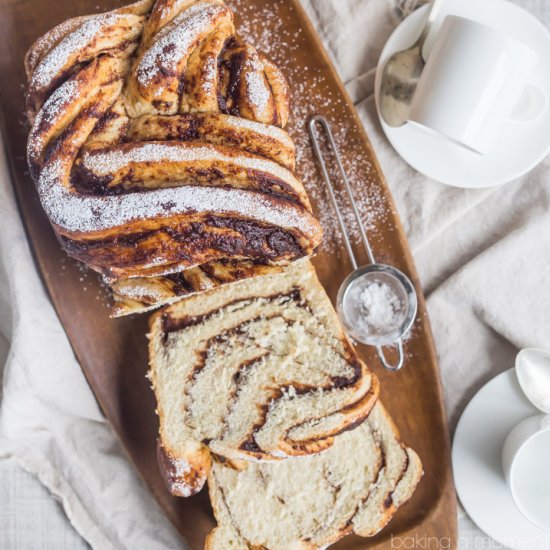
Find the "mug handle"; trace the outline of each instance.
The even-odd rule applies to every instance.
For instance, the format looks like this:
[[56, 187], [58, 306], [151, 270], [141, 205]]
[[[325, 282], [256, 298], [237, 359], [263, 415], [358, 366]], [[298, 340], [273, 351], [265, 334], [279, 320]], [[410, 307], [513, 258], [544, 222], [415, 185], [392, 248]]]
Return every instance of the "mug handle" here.
[[537, 119], [546, 111], [547, 105], [547, 97], [545, 93], [538, 85], [532, 84], [528, 84], [513, 110], [509, 118], [514, 122], [525, 123], [533, 122]]

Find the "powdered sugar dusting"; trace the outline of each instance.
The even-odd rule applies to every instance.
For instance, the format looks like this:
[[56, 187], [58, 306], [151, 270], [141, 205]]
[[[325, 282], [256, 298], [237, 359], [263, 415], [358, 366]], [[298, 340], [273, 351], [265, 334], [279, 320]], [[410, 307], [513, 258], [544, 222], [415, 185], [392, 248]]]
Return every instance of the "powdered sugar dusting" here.
[[86, 153], [83, 157], [83, 167], [99, 176], [109, 175], [136, 163], [193, 162], [202, 162], [206, 161], [231, 164], [244, 169], [265, 172], [296, 187], [300, 185], [290, 171], [273, 161], [261, 157], [242, 155], [244, 154], [227, 156], [221, 148], [211, 145], [198, 145], [178, 142], [166, 143], [145, 142], [133, 144], [130, 148], [125, 146], [113, 148], [98, 152]]
[[265, 124], [241, 117], [237, 117], [228, 115], [224, 115], [224, 123], [234, 128], [250, 130], [265, 136], [282, 142], [287, 147], [294, 148], [294, 143], [286, 131], [274, 125]]
[[248, 60], [245, 65], [244, 70], [244, 75], [247, 93], [247, 98], [255, 108], [260, 112], [265, 111], [268, 107], [271, 96], [271, 92], [263, 74], [263, 65], [257, 60]]
[[177, 477], [182, 477], [191, 472], [192, 468], [187, 460], [179, 458], [172, 461], [174, 468], [174, 472]]
[[237, 189], [188, 186], [184, 187], [159, 189], [152, 191], [115, 196], [90, 196], [71, 193], [62, 183], [68, 181], [70, 166], [57, 159], [52, 161], [43, 168], [38, 181], [38, 188], [43, 207], [53, 223], [66, 231], [75, 232], [92, 232], [117, 227], [136, 220], [145, 220], [168, 217], [188, 213], [215, 212], [222, 214], [233, 215], [292, 230], [297, 230], [306, 235], [316, 234], [316, 226], [310, 216], [299, 208], [287, 203], [280, 205], [259, 193]]
[[92, 16], [82, 16], [64, 21], [52, 29], [47, 33], [41, 37], [33, 44], [28, 61], [31, 68], [34, 68], [40, 56], [49, 51], [67, 34]]
[[[312, 152], [311, 145], [306, 125], [310, 117], [320, 112], [331, 121], [336, 141], [343, 150], [344, 164], [354, 191], [354, 195], [364, 225], [375, 240], [382, 238], [381, 229], [392, 231], [392, 224], [388, 223], [392, 214], [375, 166], [363, 155], [350, 154], [344, 149], [350, 141], [350, 129], [341, 121], [340, 114], [343, 103], [341, 98], [333, 94], [321, 72], [314, 68], [297, 64], [295, 53], [302, 47], [301, 32], [280, 15], [287, 7], [284, 0], [274, 0], [265, 7], [260, 9], [245, 0], [227, 0], [239, 16], [238, 32], [246, 40], [258, 48], [281, 69], [289, 81], [292, 98], [291, 107], [290, 133], [296, 145], [297, 173], [303, 179], [306, 190], [314, 206], [315, 213], [324, 229], [324, 237], [321, 249], [330, 254], [342, 253], [342, 239], [337, 219]], [[338, 192], [340, 203], [344, 208], [344, 217], [353, 241], [359, 241], [359, 231], [345, 194]]]
[[[81, 196], [71, 192], [63, 184], [69, 181], [68, 169], [54, 160], [43, 169], [38, 186], [44, 206], [53, 223], [67, 231], [90, 232], [116, 227], [135, 220], [165, 218], [187, 212], [213, 211], [236, 215], [287, 228], [295, 228], [306, 234], [315, 232], [316, 226], [307, 214], [286, 205], [282, 208], [268, 198], [252, 191], [199, 187], [193, 186], [161, 189], [112, 197]], [[293, 97], [292, 133], [297, 145], [298, 173], [304, 178], [306, 187], [325, 231], [324, 250], [331, 252], [341, 252], [342, 246], [337, 221], [312, 154], [305, 124], [310, 116], [320, 111], [333, 122], [336, 140], [344, 149], [349, 142], [348, 135], [352, 130], [339, 120], [342, 100], [332, 92], [318, 69], [297, 65], [295, 53], [301, 47], [300, 32], [279, 16], [279, 6], [285, 5], [285, 0], [274, 0], [262, 10], [243, 0], [229, 0], [239, 11], [245, 23], [240, 28], [241, 35], [264, 51], [283, 71], [290, 81]], [[147, 85], [157, 75], [176, 74], [179, 63], [196, 45], [196, 40], [211, 29], [212, 19], [228, 11], [214, 0], [200, 0], [165, 27], [156, 37], [152, 47], [146, 51], [138, 67], [138, 75]], [[355, 191], [363, 221], [371, 232], [377, 233], [389, 216], [388, 203], [380, 184], [376, 169], [367, 159], [344, 153], [345, 164]], [[77, 30], [57, 44], [36, 71], [32, 81], [49, 83], [72, 59], [73, 52], [94, 44], [94, 26], [120, 16], [108, 14], [90, 17]], [[185, 158], [166, 155], [167, 150], [136, 148], [136, 158], [119, 157], [116, 150], [105, 152], [106, 156], [90, 155], [88, 167], [94, 171], [110, 172], [122, 168], [142, 155], [142, 162], [155, 162], [155, 156], [162, 154], [158, 161], [200, 160], [202, 154], [214, 161], [223, 161], [218, 152], [209, 157], [206, 150], [196, 150]], [[229, 117], [229, 123], [237, 128], [249, 128], [279, 140], [288, 140], [286, 133], [275, 126], [261, 125], [243, 118]], [[253, 103], [261, 110], [271, 98], [270, 90], [254, 88], [262, 82], [252, 70], [243, 73]], [[52, 99], [50, 107], [41, 115], [45, 121], [55, 120], [64, 104], [75, 91], [67, 88]], [[283, 170], [281, 179], [296, 181], [290, 172], [270, 161], [257, 159], [264, 164], [250, 164], [244, 155], [237, 158], [243, 167], [266, 171]], [[354, 239], [358, 236], [350, 209], [346, 209], [346, 219]], [[232, 156], [228, 161], [237, 162]], [[156, 92], [162, 96], [162, 88]]]
[[217, 65], [217, 59], [215, 55], [211, 55], [206, 57], [204, 65], [201, 72], [202, 81], [201, 86], [203, 90], [206, 94], [215, 94], [218, 74]]
[[174, 459], [170, 459], [173, 469], [173, 477], [171, 481], [171, 489], [176, 491], [184, 497], [192, 496], [197, 489], [186, 482], [186, 477], [194, 471], [190, 463], [186, 460], [182, 458], [178, 458]]
[[190, 5], [195, 0], [176, 0], [174, 1], [165, 3], [165, 4], [160, 11], [159, 15], [159, 19], [160, 25], [166, 24], [168, 20], [172, 18], [174, 14], [177, 14]]
[[[183, 59], [188, 57], [200, 36], [208, 32], [211, 28], [213, 19], [229, 13], [227, 7], [208, 1], [200, 1], [184, 11], [158, 33], [152, 45], [145, 53], [139, 62], [136, 73], [137, 78], [140, 84], [146, 87], [159, 75], [177, 75], [179, 65]], [[162, 85], [158, 87], [162, 91]]]
[[48, 54], [38, 65], [33, 75], [31, 82], [31, 88], [40, 88], [47, 87], [57, 77], [72, 64], [72, 59], [75, 55], [91, 45], [96, 38], [109, 26], [115, 25], [123, 16], [116, 14], [103, 14], [88, 18], [78, 29], [68, 35], [48, 53]]
[[37, 124], [41, 122], [53, 123], [62, 113], [64, 108], [77, 97], [78, 86], [74, 79], [66, 82], [53, 92], [39, 112], [36, 118]]
[[404, 315], [402, 302], [391, 286], [383, 282], [372, 282], [364, 287], [359, 297], [362, 314], [360, 318], [366, 325], [366, 331], [374, 330], [377, 333], [386, 334], [397, 329], [403, 321]]
[[44, 124], [55, 126], [56, 122], [64, 113], [65, 108], [77, 97], [78, 91], [78, 85], [73, 79], [64, 83], [54, 91], [40, 110], [37, 115], [32, 129], [30, 138], [28, 141], [28, 153], [31, 158], [35, 158], [41, 154], [43, 148], [46, 144], [44, 142], [46, 135], [42, 134], [40, 130]]
[[143, 286], [138, 285], [126, 285], [122, 288], [117, 288], [116, 292], [123, 296], [137, 301], [152, 300], [158, 302], [166, 297], [166, 291], [162, 291], [150, 284]]

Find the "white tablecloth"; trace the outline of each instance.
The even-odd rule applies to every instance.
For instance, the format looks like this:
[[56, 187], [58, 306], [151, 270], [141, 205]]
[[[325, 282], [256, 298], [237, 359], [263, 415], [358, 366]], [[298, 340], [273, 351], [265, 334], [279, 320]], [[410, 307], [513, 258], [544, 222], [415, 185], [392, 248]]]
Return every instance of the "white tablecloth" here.
[[[416, 6], [415, 0], [303, 0], [355, 103], [376, 150], [406, 228], [426, 295], [440, 361], [451, 427], [468, 400], [481, 385], [496, 374], [512, 366], [517, 348], [527, 346], [547, 347], [550, 330], [550, 215], [550, 164], [548, 159], [519, 181], [492, 190], [470, 191], [447, 188], [415, 173], [393, 151], [381, 133], [373, 108], [372, 75], [382, 44], [400, 19]], [[179, 548], [183, 545], [129, 463], [99, 411], [36, 274], [13, 198], [3, 158], [0, 162], [0, 363], [3, 367], [3, 388], [0, 394], [0, 496], [0, 550], [51, 548], [72, 550], [88, 546], [77, 532], [95, 548]], [[496, 547], [460, 512], [460, 548], [478, 549]], [[549, 24], [550, 10], [547, 0], [516, 0]]]

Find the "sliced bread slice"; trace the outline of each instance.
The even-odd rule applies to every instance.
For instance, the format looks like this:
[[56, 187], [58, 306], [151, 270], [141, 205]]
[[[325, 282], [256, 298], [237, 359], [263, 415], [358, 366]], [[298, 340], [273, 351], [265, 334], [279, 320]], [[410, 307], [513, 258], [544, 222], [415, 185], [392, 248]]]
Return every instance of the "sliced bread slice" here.
[[333, 446], [321, 454], [296, 460], [283, 461], [273, 464], [256, 464], [213, 457], [213, 464], [208, 479], [210, 497], [218, 525], [207, 538], [205, 550], [312, 550], [324, 548], [352, 532], [365, 537], [373, 536], [389, 522], [398, 508], [411, 497], [422, 475], [422, 465], [417, 454], [400, 443], [396, 429], [382, 404], [378, 402], [365, 422], [355, 429], [336, 437]]
[[302, 260], [280, 273], [252, 279], [206, 292], [170, 306], [152, 317], [150, 335], [151, 382], [157, 399], [160, 430], [161, 459], [168, 484], [173, 493], [188, 496], [201, 489], [209, 468], [208, 450], [227, 458], [272, 461], [290, 457], [317, 453], [331, 446], [334, 436], [360, 423], [366, 418], [377, 398], [379, 382], [359, 359], [343, 332], [330, 301], [321, 285], [309, 260]]

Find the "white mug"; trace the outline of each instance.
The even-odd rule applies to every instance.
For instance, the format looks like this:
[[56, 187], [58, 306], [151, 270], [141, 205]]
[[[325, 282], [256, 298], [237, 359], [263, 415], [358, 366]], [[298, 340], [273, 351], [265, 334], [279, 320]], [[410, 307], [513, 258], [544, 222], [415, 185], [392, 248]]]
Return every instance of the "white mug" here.
[[525, 517], [534, 524], [543, 529], [550, 530], [550, 415], [539, 414], [525, 419], [513, 428], [507, 437], [502, 450], [502, 463], [506, 479], [516, 506]]
[[480, 154], [486, 153], [495, 139], [503, 122], [521, 105], [524, 113], [532, 113], [528, 116], [518, 116], [525, 119], [534, 118], [545, 109], [546, 99], [543, 93], [531, 86], [531, 94], [527, 93], [530, 77], [538, 62], [538, 55], [532, 48], [500, 31], [478, 22], [454, 15], [448, 15], [443, 22], [435, 39], [433, 47], [417, 86], [411, 106], [409, 120], [442, 135], [451, 140]]

